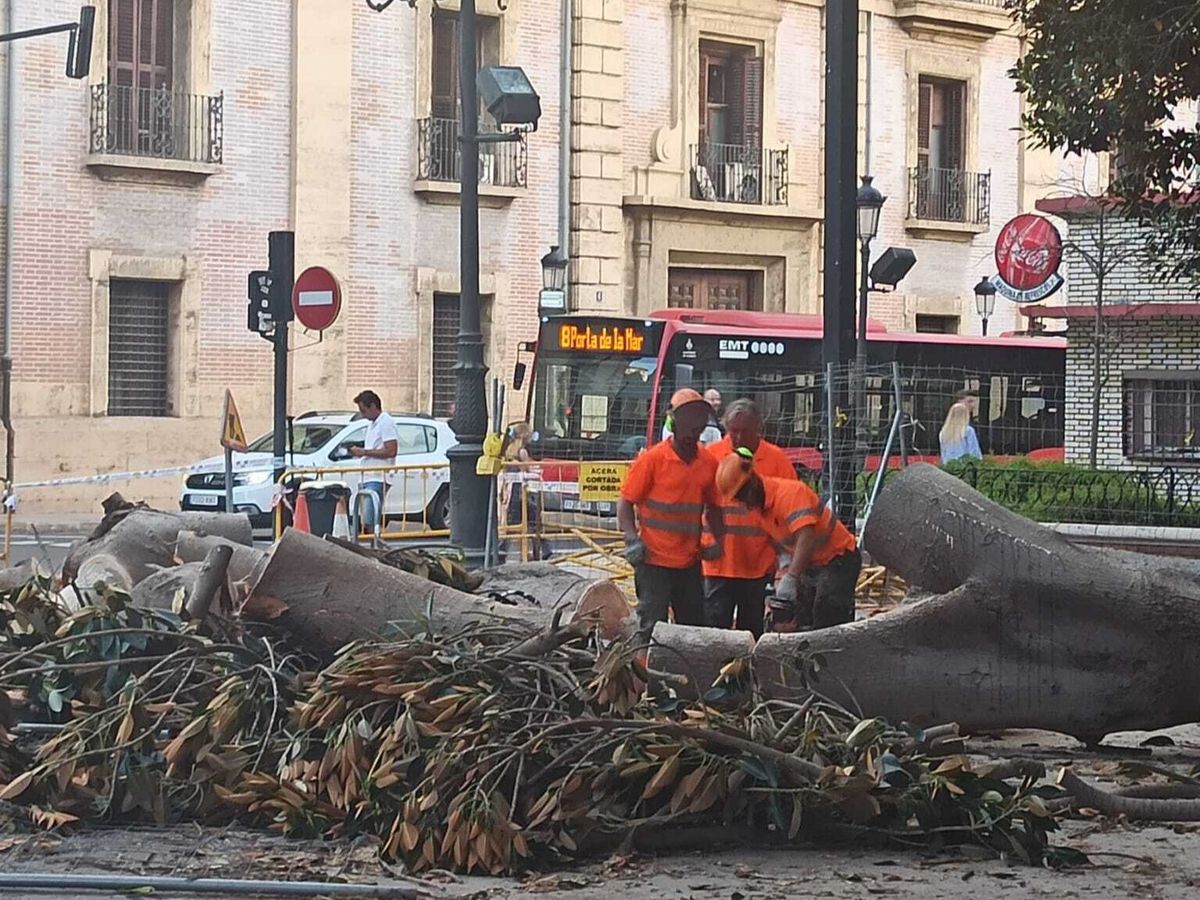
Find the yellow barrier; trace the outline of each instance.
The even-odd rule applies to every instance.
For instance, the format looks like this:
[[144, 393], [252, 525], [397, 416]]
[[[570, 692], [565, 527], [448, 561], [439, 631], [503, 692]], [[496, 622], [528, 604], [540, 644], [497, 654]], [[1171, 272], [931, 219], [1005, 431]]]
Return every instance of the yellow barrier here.
[[[574, 463], [507, 462], [496, 480], [498, 537], [509, 545], [509, 560], [516, 549], [520, 562], [548, 558], [552, 563], [593, 569], [621, 582], [632, 581], [632, 570], [622, 557], [623, 539], [614, 517], [579, 511], [547, 508], [547, 499], [565, 497], [559, 482], [548, 484], [541, 479], [544, 467], [574, 467]], [[448, 538], [449, 530], [430, 520], [430, 507], [435, 499], [439, 505], [449, 496], [439, 492], [449, 489], [448, 464], [436, 465], [380, 465], [349, 469], [345, 467], [295, 468], [284, 471], [279, 485], [298, 479], [369, 482], [376, 480], [390, 481], [384, 506], [393, 505], [399, 491], [400, 507], [408, 513], [400, 517], [401, 529], [394, 529], [385, 514], [381, 539], [390, 542]], [[275, 536], [282, 534], [284, 519], [283, 504], [275, 505]], [[419, 513], [411, 509], [421, 500]], [[520, 491], [514, 501], [513, 490]]]

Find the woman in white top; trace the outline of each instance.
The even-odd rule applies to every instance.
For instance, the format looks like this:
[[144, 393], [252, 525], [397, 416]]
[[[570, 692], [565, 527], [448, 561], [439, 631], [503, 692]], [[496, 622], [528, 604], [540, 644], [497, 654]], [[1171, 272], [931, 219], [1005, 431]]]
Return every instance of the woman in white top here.
[[949, 410], [939, 436], [942, 463], [944, 464], [960, 458], [971, 457], [982, 460], [982, 454], [975, 430], [970, 423], [970, 408], [964, 403], [959, 402], [952, 405]]

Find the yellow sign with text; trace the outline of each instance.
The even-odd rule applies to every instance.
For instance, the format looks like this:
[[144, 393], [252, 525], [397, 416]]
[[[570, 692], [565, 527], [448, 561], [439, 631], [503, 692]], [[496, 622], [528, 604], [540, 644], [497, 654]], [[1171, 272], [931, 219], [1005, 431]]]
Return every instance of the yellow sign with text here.
[[629, 463], [581, 463], [579, 471], [579, 495], [581, 501], [604, 502], [614, 502], [619, 499], [620, 487], [629, 469]]

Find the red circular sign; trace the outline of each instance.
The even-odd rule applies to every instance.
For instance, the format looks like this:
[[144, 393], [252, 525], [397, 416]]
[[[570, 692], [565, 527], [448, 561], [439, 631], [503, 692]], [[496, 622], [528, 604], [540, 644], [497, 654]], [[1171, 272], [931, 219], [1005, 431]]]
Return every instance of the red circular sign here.
[[1008, 285], [1020, 292], [1032, 291], [1053, 278], [1059, 269], [1063, 251], [1061, 237], [1056, 227], [1046, 218], [1032, 214], [1021, 214], [1010, 220], [1001, 230], [996, 243], [994, 256], [999, 276]]
[[317, 266], [304, 270], [295, 281], [292, 298], [293, 311], [296, 319], [307, 329], [321, 331], [332, 325], [340, 312], [341, 298], [340, 286], [335, 276], [325, 268]]

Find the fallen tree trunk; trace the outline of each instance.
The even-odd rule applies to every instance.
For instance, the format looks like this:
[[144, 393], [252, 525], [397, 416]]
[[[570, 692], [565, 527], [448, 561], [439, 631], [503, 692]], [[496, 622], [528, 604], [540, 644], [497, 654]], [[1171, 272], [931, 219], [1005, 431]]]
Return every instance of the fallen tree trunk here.
[[1067, 768], [1063, 768], [1058, 777], [1058, 784], [1071, 795], [1078, 807], [1087, 807], [1109, 816], [1122, 815], [1132, 820], [1149, 821], [1200, 821], [1200, 799], [1160, 799], [1144, 797], [1124, 796], [1107, 792], [1082, 780]]
[[392, 627], [408, 633], [425, 630], [451, 634], [472, 623], [486, 621], [514, 623], [536, 631], [550, 628], [558, 608], [565, 608], [564, 622], [594, 613], [602, 623], [617, 619], [609, 592], [594, 593], [574, 604], [534, 606], [495, 602], [434, 583], [367, 558], [316, 537], [289, 529], [278, 541], [242, 612], [246, 617], [278, 622], [310, 650], [330, 654], [351, 641], [380, 638]]
[[[1060, 535], [1001, 508], [955, 478], [929, 465], [914, 465], [890, 478], [878, 500], [863, 541], [873, 558], [907, 579], [943, 593], [868, 620], [807, 633], [763, 636], [752, 654], [761, 686], [770, 697], [803, 693], [802, 661], [805, 654], [823, 656], [816, 689], [852, 710], [921, 725], [957, 720], [965, 732], [1028, 727], [1064, 732], [1092, 744], [1114, 731], [1157, 729], [1200, 720], [1200, 668], [1188, 664], [1200, 639], [1200, 580], [1191, 576], [1191, 563], [1164, 564], [1160, 558], [1076, 547]], [[711, 669], [727, 651], [716, 643], [688, 651]], [[678, 643], [669, 631], [656, 628], [655, 638]]]
[[575, 609], [593, 609], [602, 613], [601, 629], [603, 633], [611, 635], [622, 633], [624, 620], [630, 616], [628, 601], [623, 591], [610, 579], [591, 580], [548, 562], [508, 564], [481, 572], [482, 582], [475, 592], [479, 594], [494, 594], [517, 593], [533, 597], [541, 607]]
[[209, 535], [202, 536], [192, 531], [181, 531], [178, 536], [175, 545], [175, 557], [180, 563], [201, 562], [215, 546], [229, 546], [232, 550], [232, 556], [228, 568], [228, 577], [232, 582], [247, 581], [256, 581], [266, 564], [268, 552], [250, 546], [246, 546], [219, 536]]
[[648, 669], [683, 677], [688, 687], [680, 692], [687, 697], [702, 696], [716, 682], [724, 665], [735, 658], [749, 658], [754, 651], [755, 641], [751, 632], [660, 623], [655, 626], [646, 664]]
[[120, 519], [110, 527], [96, 530], [91, 537], [72, 548], [63, 564], [63, 583], [75, 583], [84, 590], [90, 590], [100, 581], [121, 590], [128, 591], [159, 568], [172, 566], [175, 562], [175, 545], [180, 532], [191, 531], [199, 535], [218, 536], [247, 547], [252, 545], [252, 531], [248, 516], [237, 514], [185, 512], [170, 513], [144, 508], [118, 512]]
[[[232, 547], [225, 545], [218, 545], [211, 549], [201, 564], [194, 587], [187, 597], [185, 609], [189, 620], [202, 620], [206, 619], [215, 602], [219, 608], [225, 604], [228, 610], [232, 608], [228, 586], [228, 568], [233, 555]], [[226, 604], [218, 603], [218, 598], [224, 599]]]

